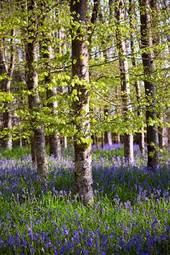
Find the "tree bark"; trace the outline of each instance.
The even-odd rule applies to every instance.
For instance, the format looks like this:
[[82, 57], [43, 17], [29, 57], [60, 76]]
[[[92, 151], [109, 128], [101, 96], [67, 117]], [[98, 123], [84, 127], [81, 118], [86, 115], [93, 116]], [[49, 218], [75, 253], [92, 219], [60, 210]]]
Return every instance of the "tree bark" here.
[[[56, 158], [60, 159], [61, 157], [61, 139], [57, 131], [55, 129], [52, 134], [49, 135], [49, 151], [50, 155], [52, 155]], [[51, 114], [55, 117], [57, 114], [57, 109], [56, 111], [57, 104], [56, 100], [55, 102], [49, 103], [48, 106], [51, 110]], [[51, 89], [47, 89], [47, 98], [49, 98], [57, 95], [57, 88], [55, 87]], [[47, 85], [50, 81], [49, 80], [48, 83], [46, 79], [46, 83]], [[50, 73], [48, 79], [48, 81], [50, 77]]]
[[[10, 93], [11, 87], [11, 81], [13, 74], [15, 62], [15, 54], [13, 42], [15, 33], [14, 30], [11, 30], [11, 37], [12, 37], [10, 41], [10, 62], [8, 66], [5, 62], [4, 50], [3, 49], [2, 40], [0, 43], [0, 75], [6, 74], [8, 76], [2, 80], [1, 83], [1, 88], [6, 94]], [[5, 102], [4, 105], [4, 111], [2, 116], [3, 118], [3, 130], [7, 132], [8, 133], [4, 136], [3, 143], [4, 148], [12, 150], [12, 134], [10, 133], [12, 128], [12, 122], [11, 103], [9, 102]]]
[[105, 145], [106, 144], [107, 144], [111, 146], [112, 144], [112, 133], [110, 131], [106, 131], [104, 134]]
[[156, 92], [156, 88], [155, 84], [151, 81], [152, 79], [152, 75], [154, 71], [154, 62], [153, 64], [154, 55], [151, 47], [153, 46], [152, 42], [151, 29], [151, 16], [149, 12], [150, 6], [150, 1], [148, 0], [139, 0], [140, 6], [140, 11], [141, 33], [141, 42], [142, 58], [144, 73], [144, 84], [145, 88], [146, 106], [146, 114], [147, 136], [147, 145], [148, 161], [147, 166], [153, 170], [157, 167], [158, 161], [158, 155], [157, 148], [156, 148], [158, 144], [158, 135], [156, 126], [151, 124], [151, 120], [153, 120], [156, 118], [155, 105]]
[[35, 142], [34, 135], [32, 135], [31, 140], [31, 157], [33, 165], [37, 167], [36, 151], [36, 147]]
[[[131, 31], [130, 34], [130, 41], [131, 51], [132, 59], [131, 57], [132, 62], [132, 66], [135, 67], [137, 66], [135, 55], [135, 51], [134, 38], [135, 35], [134, 34], [132, 31], [135, 29], [136, 29], [133, 24], [133, 20], [135, 13], [135, 7], [134, 9], [135, 4], [133, 0], [129, 0], [129, 15], [130, 27]], [[137, 80], [134, 84], [136, 93], [136, 97], [138, 105], [138, 108], [137, 113], [138, 117], [142, 117], [143, 114], [139, 107], [140, 107], [141, 94], [141, 90], [140, 85], [141, 82]], [[137, 142], [139, 146], [141, 153], [144, 154], [145, 150], [145, 142], [144, 129], [143, 126], [140, 133], [137, 133]]]
[[[109, 131], [105, 131], [104, 134], [104, 144], [107, 144], [111, 146], [112, 144], [112, 133]], [[107, 108], [104, 108], [104, 113], [107, 117], [109, 114], [109, 112]]]
[[[52, 76], [50, 72], [50, 67], [51, 61], [54, 57], [53, 48], [52, 50], [51, 43], [51, 38], [52, 34], [46, 26], [46, 22], [48, 18], [47, 11], [48, 5], [49, 4], [42, 1], [40, 1], [39, 4], [39, 9], [41, 13], [39, 21], [39, 27], [43, 27], [40, 44], [40, 56], [43, 61], [43, 68], [46, 73], [44, 80], [44, 85], [46, 88], [46, 94], [47, 100], [57, 95], [57, 86], [55, 87], [49, 88], [49, 85], [52, 81]], [[49, 136], [48, 143], [49, 141], [49, 154], [54, 156], [54, 158], [61, 158], [61, 142], [60, 137], [55, 127], [52, 127], [53, 131], [52, 132]], [[51, 115], [55, 118], [57, 115], [57, 108], [58, 104], [57, 101], [52, 102], [48, 103], [48, 106], [51, 112]]]
[[[120, 26], [122, 26], [122, 22], [126, 21], [125, 20], [125, 7], [123, 1], [119, 0], [118, 0], [114, 3], [116, 3], [115, 8], [116, 31], [116, 41], [118, 53], [119, 61], [120, 76], [121, 86], [121, 93], [123, 108], [123, 116], [125, 123], [128, 119], [128, 115], [130, 111], [132, 111], [130, 99], [130, 90], [129, 77], [128, 62], [126, 56], [126, 43], [124, 38], [123, 37]], [[124, 138], [124, 156], [126, 161], [130, 163], [134, 162], [133, 142], [133, 135], [131, 134], [125, 133]]]
[[[92, 175], [91, 155], [90, 128], [89, 111], [89, 92], [86, 86], [89, 82], [89, 52], [87, 40], [87, 27], [88, 1], [86, 0], [71, 0], [71, 5], [72, 25], [72, 75], [73, 81], [77, 76], [80, 82], [75, 82], [74, 88], [77, 92], [77, 99], [74, 99], [73, 106], [73, 121], [75, 126], [76, 132], [74, 138], [75, 162], [75, 180], [77, 188], [77, 191], [82, 202], [86, 205], [92, 205], [93, 203]], [[79, 24], [80, 27], [76, 28], [75, 22]], [[83, 27], [86, 31], [82, 31]]]
[[[32, 149], [32, 155], [35, 155], [37, 166], [37, 171], [41, 179], [42, 180], [43, 180], [47, 177], [48, 173], [48, 168], [45, 149], [45, 142], [44, 129], [43, 124], [38, 122], [36, 118], [36, 115], [40, 109], [40, 100], [38, 90], [38, 75], [36, 70], [37, 54], [36, 21], [36, 16], [34, 12], [35, 5], [35, 1], [33, 0], [28, 0], [27, 4], [28, 12], [28, 17], [27, 36], [25, 44], [26, 62], [25, 71], [26, 69], [26, 79], [27, 87], [30, 93], [28, 97], [29, 107], [30, 112], [31, 116], [31, 121], [33, 133], [33, 140], [34, 138]], [[34, 154], [34, 150], [35, 148], [35, 152]]]
[[[162, 32], [160, 26], [161, 28], [161, 9], [160, 4], [159, 2], [155, 0], [151, 0], [150, 4], [151, 6], [152, 14], [152, 21], [151, 23], [153, 32], [152, 33], [152, 41], [153, 45], [158, 47], [158, 46], [162, 44], [162, 40], [161, 36]], [[159, 146], [160, 148], [164, 148], [168, 147], [168, 131], [166, 127], [158, 127], [158, 140]], [[166, 122], [166, 113], [159, 112], [158, 114], [157, 114], [162, 123]], [[154, 56], [155, 60], [162, 55], [158, 49], [154, 49]], [[162, 56], [161, 56], [162, 58], [164, 57]], [[162, 68], [164, 67], [163, 65]], [[166, 2], [165, 0], [164, 2]], [[165, 4], [166, 6], [166, 3]]]

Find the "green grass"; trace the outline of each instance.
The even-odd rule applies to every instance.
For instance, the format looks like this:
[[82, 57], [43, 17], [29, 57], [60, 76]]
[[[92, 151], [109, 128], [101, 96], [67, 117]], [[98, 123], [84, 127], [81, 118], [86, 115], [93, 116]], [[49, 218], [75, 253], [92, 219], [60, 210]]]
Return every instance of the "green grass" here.
[[[0, 159], [19, 159], [25, 156], [28, 156], [30, 153], [31, 152], [29, 147], [16, 147], [12, 149], [0, 149]], [[98, 160], [102, 158], [108, 160], [112, 160], [112, 158], [116, 156], [119, 157], [123, 157], [124, 155], [123, 149], [122, 148], [120, 149], [114, 149], [109, 151], [105, 150], [97, 150], [92, 153], [93, 160], [97, 161]], [[69, 146], [69, 148], [65, 149], [64, 154], [63, 156], [66, 157], [73, 158], [74, 154], [74, 151], [72, 146]], [[48, 147], [47, 149], [47, 153], [49, 151]]]
[[[115, 236], [123, 236], [126, 241], [145, 230], [152, 232], [157, 231], [157, 234], [161, 235], [164, 231], [165, 223], [169, 221], [169, 217], [168, 210], [170, 210], [170, 205], [166, 202], [162, 200], [158, 202], [151, 200], [136, 204], [129, 209], [125, 207], [125, 204], [118, 205], [118, 204], [112, 202], [106, 197], [95, 202], [95, 208], [86, 208], [76, 201], [72, 201], [67, 198], [56, 198], [49, 192], [40, 199], [29, 201], [19, 204], [14, 201], [8, 204], [5, 200], [0, 200], [0, 209], [1, 219], [4, 223], [3, 228], [7, 230], [5, 233], [1, 230], [1, 235], [6, 235], [6, 236], [19, 234], [21, 236], [28, 231], [28, 228], [31, 227], [34, 233], [41, 233], [43, 232], [48, 233], [50, 240], [55, 243], [55, 237], [53, 236], [57, 228], [58, 231], [58, 238], [64, 241], [63, 230], [67, 228], [68, 234], [64, 237], [70, 239], [74, 236], [74, 231], [76, 231], [80, 228], [88, 232], [94, 232], [98, 229], [102, 235], [112, 236], [113, 232]], [[152, 229], [151, 224], [156, 216], [158, 223], [156, 229]], [[96, 254], [93, 246], [90, 254]], [[39, 249], [36, 254], [41, 254], [41, 250]], [[110, 242], [114, 242], [114, 238], [110, 238]], [[83, 238], [79, 246], [83, 246]], [[163, 248], [168, 251], [168, 246]], [[131, 252], [130, 254], [135, 254], [135, 252]], [[52, 254], [50, 251], [48, 254]], [[107, 254], [113, 254], [111, 252]], [[160, 254], [155, 252], [154, 254]], [[122, 252], [121, 254], [126, 254]]]
[[21, 147], [23, 148], [17, 147], [10, 150], [8, 149], [1, 149], [0, 152], [0, 159], [19, 159], [25, 156], [28, 156], [30, 153], [30, 148], [26, 147]]
[[97, 161], [102, 158], [106, 160], [112, 160], [113, 157], [123, 157], [124, 155], [124, 153], [123, 148], [119, 148], [121, 149], [104, 150], [95, 150], [92, 155], [93, 159], [93, 160]]

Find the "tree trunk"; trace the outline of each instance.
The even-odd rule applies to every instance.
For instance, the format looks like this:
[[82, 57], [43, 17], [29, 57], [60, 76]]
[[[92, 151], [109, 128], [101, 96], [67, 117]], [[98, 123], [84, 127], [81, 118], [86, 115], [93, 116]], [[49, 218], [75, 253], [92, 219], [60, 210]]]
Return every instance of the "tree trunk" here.
[[[162, 44], [162, 41], [161, 36], [162, 32], [160, 28], [161, 26], [161, 13], [160, 4], [159, 2], [155, 0], [151, 0], [151, 4], [150, 2], [152, 13], [152, 35], [152, 39], [153, 45], [158, 47], [158, 46]], [[159, 127], [158, 130], [158, 143], [160, 148], [164, 148], [168, 147], [168, 131], [166, 127]], [[158, 117], [161, 121], [162, 123], [166, 122], [166, 113], [158, 112]], [[154, 55], [155, 61], [158, 57], [158, 56], [162, 55], [156, 47], [154, 50]], [[164, 1], [165, 6], [166, 5], [166, 1]], [[157, 67], [156, 65], [155, 70]], [[162, 56], [161, 56], [162, 58], [164, 57]], [[164, 68], [164, 66], [161, 67]], [[158, 67], [159, 69], [159, 66]]]
[[139, 0], [140, 6], [140, 10], [141, 32], [141, 43], [142, 57], [144, 73], [145, 76], [144, 81], [145, 90], [146, 104], [147, 104], [146, 109], [146, 114], [147, 136], [147, 145], [148, 161], [147, 166], [153, 170], [157, 167], [158, 161], [158, 155], [157, 148], [156, 148], [158, 144], [158, 135], [156, 126], [151, 124], [151, 120], [153, 120], [156, 118], [155, 105], [156, 91], [156, 87], [152, 81], [152, 74], [154, 70], [154, 66], [153, 61], [154, 55], [152, 51], [151, 23], [149, 9], [150, 11], [150, 1], [148, 0]]
[[57, 133], [53, 133], [53, 134], [49, 136], [49, 151], [50, 155], [51, 155], [55, 156], [53, 157], [59, 159], [61, 158], [61, 141], [59, 135]]
[[5, 112], [3, 112], [3, 130], [7, 132], [9, 132], [4, 136], [3, 147], [10, 150], [11, 150], [13, 146], [12, 138], [12, 134], [11, 136], [10, 132], [12, 128], [12, 115], [11, 115], [9, 103], [6, 103], [5, 110]]
[[[166, 127], [159, 127], [158, 130], [158, 136], [159, 146], [161, 149], [164, 148], [166, 148], [164, 149], [168, 148], [168, 128]], [[162, 122], [165, 121], [167, 122], [169, 120], [165, 118], [162, 118]]]
[[[109, 131], [105, 131], [104, 134], [104, 144], [108, 144], [110, 147], [112, 144], [112, 133]], [[109, 112], [107, 108], [104, 108], [104, 115], [107, 116], [109, 115]]]
[[[88, 0], [71, 0], [71, 14], [73, 19], [72, 28], [72, 78], [78, 77], [80, 82], [75, 82], [74, 88], [74, 92], [77, 91], [77, 95], [78, 99], [74, 99], [73, 106], [73, 121], [75, 126], [76, 132], [74, 138], [75, 162], [75, 180], [77, 188], [78, 193], [81, 200], [85, 205], [89, 205], [93, 204], [92, 174], [91, 155], [90, 127], [89, 112], [89, 92], [86, 86], [86, 83], [89, 83], [89, 53], [87, 41], [87, 30], [86, 32], [82, 30], [82, 27], [85, 28], [87, 20], [88, 10]], [[79, 24], [80, 27], [75, 26], [75, 22]]]
[[[5, 91], [5, 94], [10, 94], [11, 86], [11, 81], [13, 74], [15, 62], [15, 55], [13, 42], [15, 33], [14, 34], [14, 30], [11, 30], [10, 51], [10, 62], [8, 66], [5, 62], [4, 50], [3, 49], [2, 41], [0, 41], [0, 75], [7, 75], [7, 77], [2, 80], [1, 83], [1, 88], [4, 93]], [[9, 102], [5, 102], [4, 105], [4, 111], [2, 116], [3, 120], [3, 130], [8, 133], [6, 134], [5, 135], [3, 141], [3, 147], [7, 149], [12, 149], [12, 134], [10, 133], [12, 128], [12, 122], [11, 103]]]
[[68, 138], [65, 136], [64, 136], [60, 138], [61, 140], [61, 154], [64, 155], [65, 149], [69, 148], [68, 147]]
[[[28, 3], [28, 12], [29, 12], [27, 32], [27, 39], [25, 43], [26, 61], [26, 68], [25, 66], [26, 74], [26, 79], [27, 87], [30, 93], [28, 97], [29, 107], [31, 118], [31, 122], [32, 126], [34, 143], [32, 145], [32, 155], [36, 155], [37, 171], [41, 179], [42, 180], [43, 180], [47, 177], [48, 173], [48, 168], [45, 149], [45, 142], [44, 129], [43, 125], [36, 120], [36, 114], [39, 112], [40, 108], [40, 100], [38, 90], [38, 75], [36, 69], [37, 56], [36, 27], [36, 14], [34, 13], [35, 1], [33, 0], [28, 0], [27, 5]], [[35, 148], [35, 152], [34, 154], [34, 150]]]
[[67, 149], [68, 147], [68, 140], [66, 136], [64, 136], [63, 139], [63, 149]]
[[[128, 115], [130, 111], [132, 111], [130, 99], [130, 89], [129, 78], [128, 61], [126, 57], [126, 43], [123, 37], [120, 26], [122, 25], [122, 21], [126, 20], [125, 19], [125, 7], [123, 1], [119, 0], [117, 0], [116, 3], [115, 9], [116, 29], [116, 40], [119, 59], [120, 78], [121, 84], [121, 93], [123, 108], [123, 117], [125, 122], [128, 121]], [[126, 133], [124, 136], [124, 156], [126, 161], [130, 163], [134, 162], [133, 142], [133, 135], [131, 134]]]
[[108, 131], [107, 130], [104, 134], [104, 139], [106, 145], [107, 143], [110, 147], [112, 144], [112, 133]]
[[31, 154], [32, 162], [34, 166], [37, 166], [36, 152], [35, 139], [33, 135], [31, 138]]
[[[49, 88], [49, 85], [52, 81], [52, 77], [50, 71], [50, 62], [54, 57], [53, 48], [52, 50], [51, 43], [51, 33], [47, 27], [46, 29], [46, 21], [48, 20], [48, 16], [46, 11], [48, 7], [48, 3], [42, 2], [40, 0], [39, 5], [39, 9], [41, 12], [40, 20], [39, 21], [39, 25], [44, 28], [42, 32], [42, 38], [40, 42], [40, 55], [43, 60], [44, 67], [43, 65], [44, 70], [47, 74], [46, 73], [43, 83], [44, 81], [44, 85], [46, 88], [46, 95], [47, 99], [51, 99], [49, 98], [54, 97], [57, 95], [57, 87]], [[61, 158], [61, 142], [60, 137], [57, 132], [56, 127], [52, 127], [53, 130], [49, 136], [48, 143], [49, 141], [49, 154], [54, 156], [56, 158]], [[57, 115], [57, 108], [58, 104], [57, 101], [52, 102], [48, 103], [48, 106], [51, 112], [51, 115], [55, 118]]]
[[[135, 26], [134, 28], [133, 20], [135, 13], [135, 7], [134, 9], [135, 4], [133, 0], [129, 0], [129, 11], [130, 29], [131, 29], [130, 36], [130, 41], [131, 51], [132, 59], [131, 57], [132, 62], [132, 66], [135, 68], [137, 66], [135, 54], [137, 52], [135, 51], [134, 38], [135, 34], [133, 32], [136, 28]], [[137, 80], [134, 84], [136, 93], [136, 100], [137, 98], [138, 108], [137, 113], [138, 117], [142, 117], [143, 114], [141, 110], [140, 109], [141, 92], [140, 85], [141, 82]], [[142, 126], [141, 132], [139, 133], [137, 133], [137, 143], [139, 146], [141, 153], [144, 154], [145, 150], [144, 128]]]
[[[60, 159], [61, 157], [61, 139], [57, 131], [55, 129], [52, 134], [49, 135], [49, 151], [50, 155], [52, 155], [56, 158]], [[57, 114], [57, 109], [56, 111], [57, 106], [57, 102], [55, 101], [56, 102], [48, 103], [48, 106], [51, 110], [51, 114], [55, 117]], [[57, 88], [55, 87], [51, 89], [47, 89], [47, 97], [49, 100], [49, 98], [57, 95]], [[46, 84], [48, 84], [49, 83], [51, 79], [50, 78], [50, 73], [47, 80], [46, 78]]]

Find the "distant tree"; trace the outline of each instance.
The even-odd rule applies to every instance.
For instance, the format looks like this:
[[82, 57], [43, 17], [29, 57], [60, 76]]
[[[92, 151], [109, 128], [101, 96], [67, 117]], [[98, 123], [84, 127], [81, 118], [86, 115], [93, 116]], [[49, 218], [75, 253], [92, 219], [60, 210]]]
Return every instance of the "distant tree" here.
[[[15, 51], [14, 40], [15, 32], [12, 28], [10, 32], [9, 38], [11, 38], [10, 41], [9, 50], [8, 47], [7, 40], [6, 40], [2, 38], [0, 40], [0, 75], [2, 75], [2, 79], [0, 81], [1, 86], [1, 90], [5, 93], [7, 97], [10, 95], [11, 91], [11, 83], [13, 75], [15, 63]], [[3, 140], [3, 146], [7, 149], [12, 149], [12, 122], [12, 113], [11, 104], [8, 100], [4, 103], [3, 116], [3, 131], [5, 132]], [[5, 55], [6, 52], [8, 52], [8, 56]]]
[[[55, 119], [57, 116], [57, 110], [58, 102], [54, 99], [51, 101], [51, 99], [56, 97], [59, 84], [54, 85], [53, 82], [53, 77], [51, 74], [51, 63], [54, 58], [54, 50], [52, 46], [52, 42], [53, 36], [55, 33], [46, 25], [49, 24], [49, 20], [56, 19], [55, 15], [52, 16], [51, 12], [49, 12], [49, 8], [51, 8], [51, 5], [42, 1], [39, 1], [39, 7], [40, 13], [39, 22], [39, 26], [41, 30], [41, 35], [39, 36], [40, 46], [40, 56], [42, 64], [42, 68], [41, 73], [44, 73], [43, 86], [45, 87], [46, 91], [47, 101], [51, 102], [48, 102], [48, 106], [50, 110], [50, 115]], [[57, 127], [53, 127], [53, 131], [49, 133], [49, 154], [54, 156], [56, 158], [61, 158], [61, 142], [60, 137], [56, 128]]]
[[[128, 119], [129, 114], [132, 110], [130, 98], [130, 91], [129, 72], [128, 61], [126, 57], [127, 54], [126, 43], [124, 36], [122, 33], [122, 27], [124, 22], [125, 24], [125, 6], [124, 1], [118, 0], [116, 1], [115, 2], [115, 12], [116, 32], [116, 44], [118, 52], [119, 61], [120, 75], [121, 89], [121, 93], [123, 109], [123, 116], [125, 123]], [[133, 147], [133, 135], [126, 132], [124, 135], [124, 141], [123, 139], [124, 145], [124, 153], [125, 159], [129, 161], [129, 162], [133, 162], [134, 160]]]
[[[129, 18], [130, 34], [130, 44], [131, 56], [132, 66], [133, 68], [137, 68], [138, 65], [137, 60], [137, 49], [136, 45], [137, 29], [137, 17], [136, 13], [137, 9], [134, 0], [129, 0], [129, 7], [128, 14]], [[137, 116], [142, 119], [144, 114], [143, 113], [140, 105], [141, 97], [141, 81], [138, 79], [137, 78], [134, 82], [135, 91], [136, 93], [137, 109]], [[144, 129], [142, 126], [140, 133], [137, 133], [137, 142], [140, 148], [142, 154], [144, 154], [145, 150], [145, 140]], [[136, 35], [135, 33], [136, 31]]]

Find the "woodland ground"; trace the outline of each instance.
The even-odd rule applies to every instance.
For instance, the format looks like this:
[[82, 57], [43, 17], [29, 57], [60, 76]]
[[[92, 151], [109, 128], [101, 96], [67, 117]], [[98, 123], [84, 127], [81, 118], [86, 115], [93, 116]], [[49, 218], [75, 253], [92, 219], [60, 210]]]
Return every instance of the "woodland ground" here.
[[167, 163], [154, 172], [149, 172], [143, 164], [144, 160], [136, 154], [136, 162], [134, 166], [127, 166], [122, 159], [122, 152], [121, 147], [117, 150], [99, 150], [93, 153], [93, 173], [95, 200], [94, 208], [86, 208], [79, 202], [73, 192], [74, 182], [73, 173], [74, 165], [69, 152], [62, 160], [55, 160], [51, 156], [49, 160], [50, 172], [48, 180], [46, 184], [40, 184], [35, 169], [32, 167], [30, 157], [25, 155], [29, 153], [28, 149], [16, 149], [9, 154], [7, 151], [0, 154], [0, 227], [0, 254], [15, 254], [19, 255], [24, 254], [62, 254], [83, 254], [96, 255], [113, 254], [166, 255], [170, 254], [170, 197], [169, 193], [170, 183], [170, 168]]

